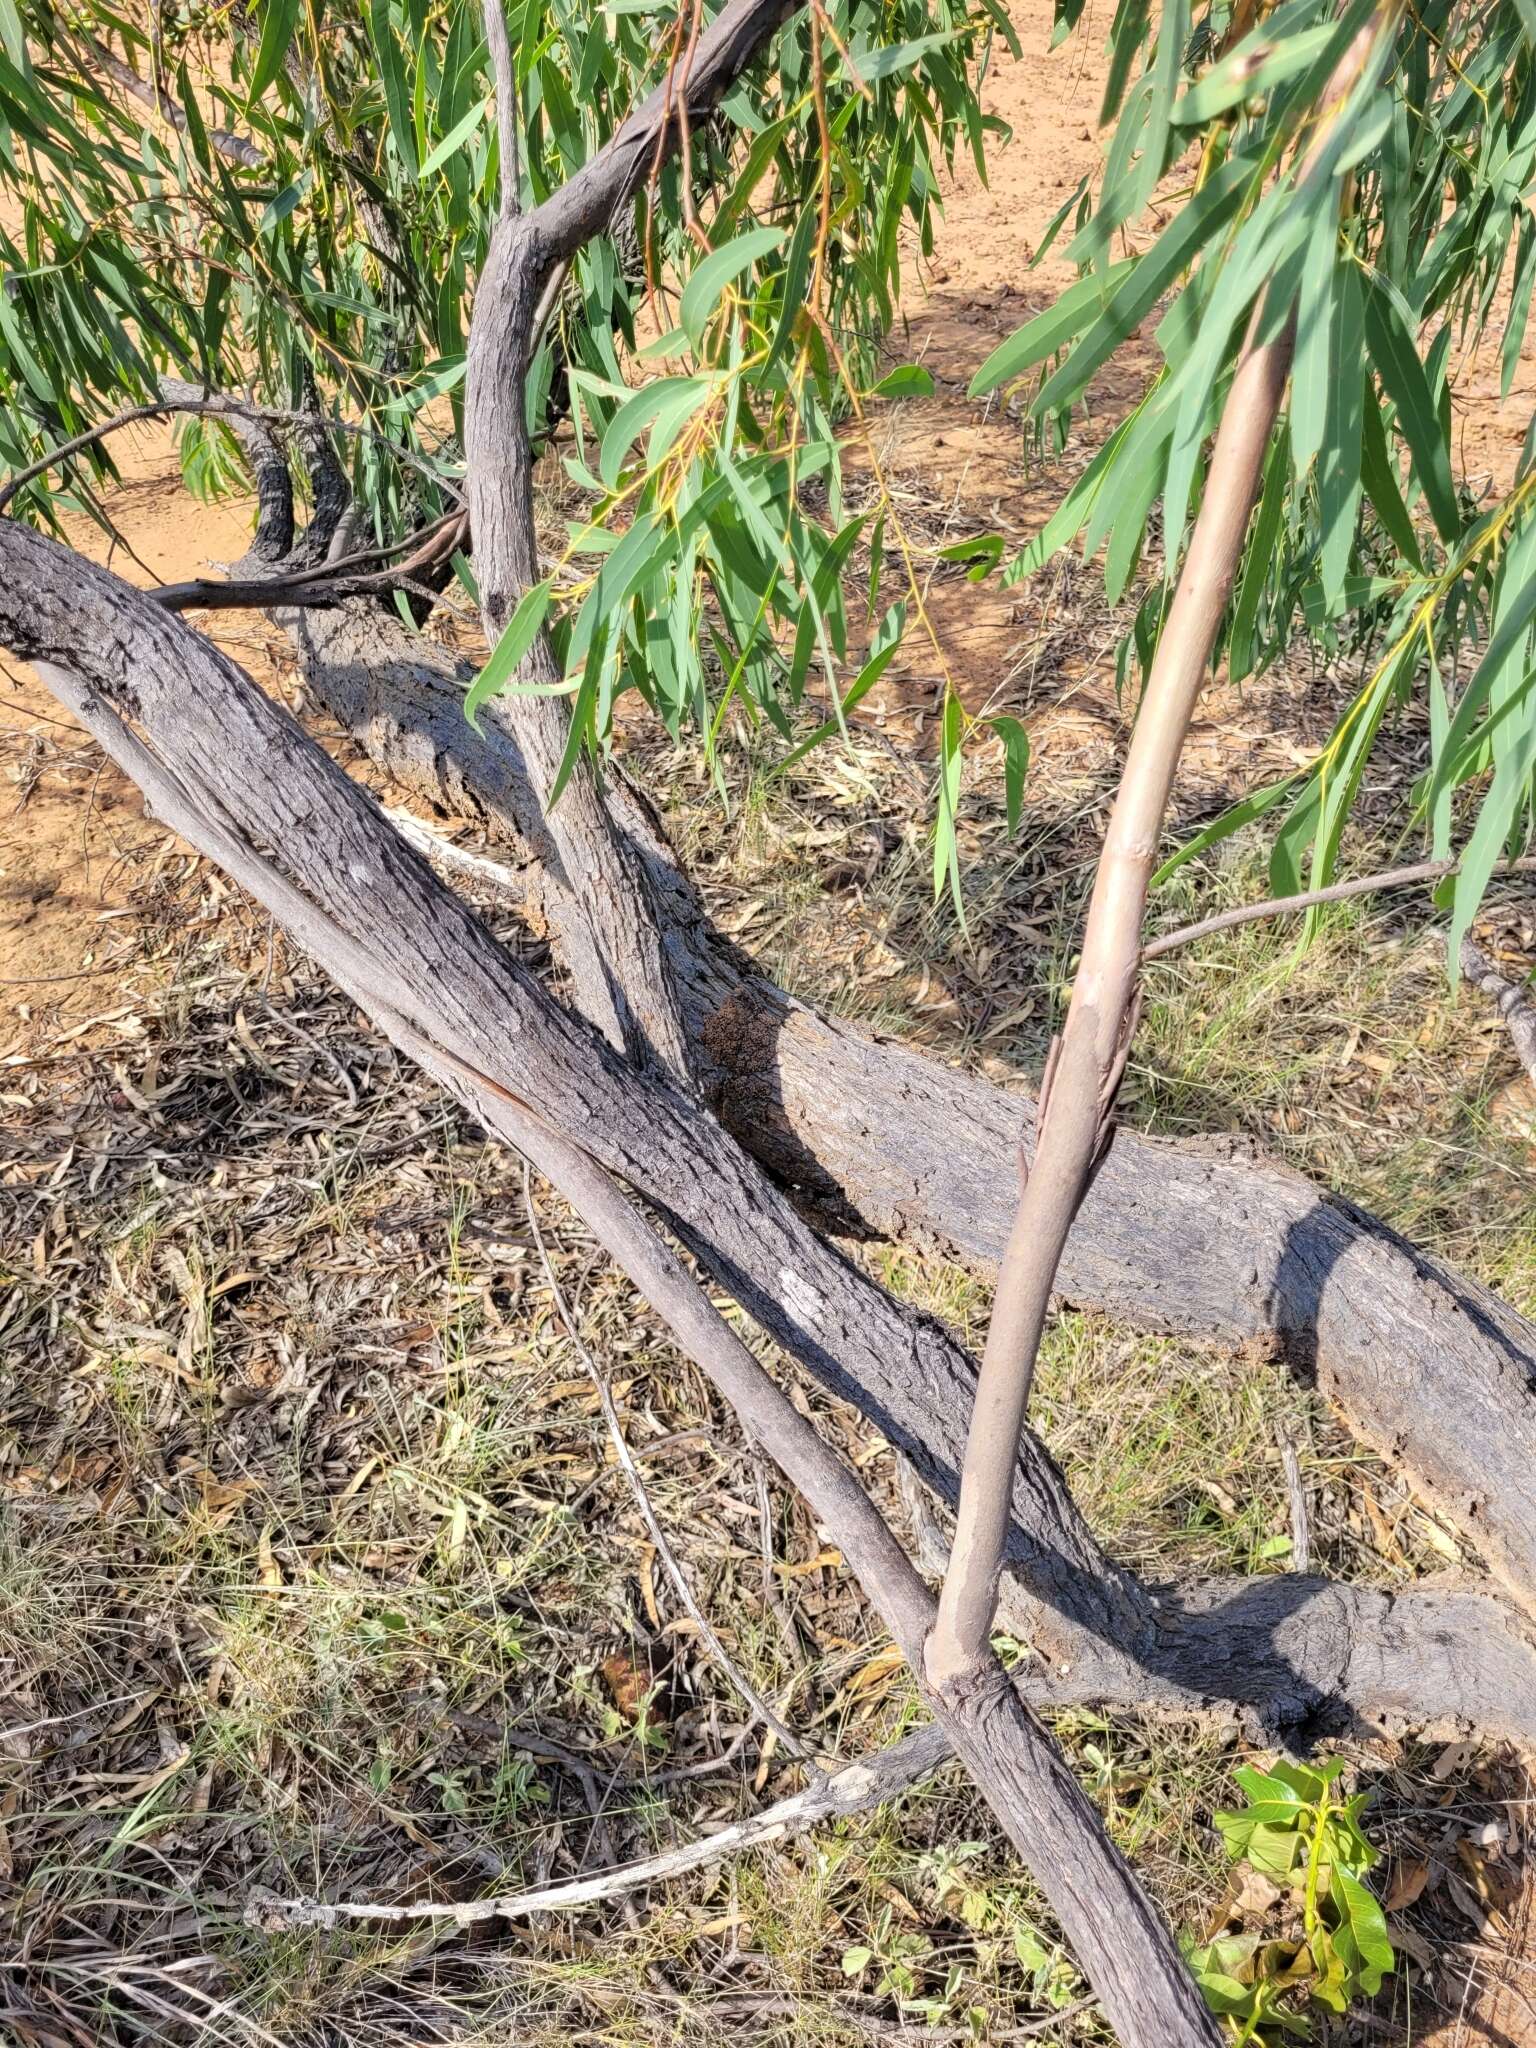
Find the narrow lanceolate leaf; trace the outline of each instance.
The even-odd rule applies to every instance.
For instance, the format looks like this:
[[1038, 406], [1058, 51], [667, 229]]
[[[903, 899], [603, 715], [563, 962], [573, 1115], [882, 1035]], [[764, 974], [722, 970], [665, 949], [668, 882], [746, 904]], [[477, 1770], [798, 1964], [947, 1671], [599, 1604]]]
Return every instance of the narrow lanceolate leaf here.
[[1331, 606], [1340, 597], [1349, 567], [1362, 493], [1362, 453], [1366, 380], [1363, 327], [1363, 295], [1358, 267], [1347, 257], [1336, 272], [1334, 306], [1327, 366], [1327, 392], [1317, 474], [1323, 590]]
[[1134, 332], [1162, 295], [1235, 212], [1251, 182], [1255, 167], [1245, 159], [1235, 159], [1220, 166], [1110, 296], [1108, 303], [1060, 368], [1046, 381], [1033, 410], [1041, 417], [1077, 397], [1110, 354]]
[[1181, 868], [1277, 807], [1295, 789], [1297, 784], [1308, 771], [1300, 770], [1294, 774], [1247, 796], [1194, 836], [1163, 863], [1151, 878], [1151, 888], [1159, 888]]
[[1296, 334], [1290, 408], [1290, 433], [1296, 474], [1304, 475], [1323, 445], [1329, 401], [1331, 344], [1337, 289], [1336, 235], [1330, 215], [1324, 215], [1303, 258], [1301, 286], [1296, 317]]
[[1439, 533], [1448, 542], [1460, 533], [1461, 522], [1451, 470], [1449, 450], [1423, 365], [1397, 305], [1383, 290], [1370, 290], [1365, 301], [1365, 329], [1371, 355], [1386, 391], [1398, 408], [1398, 422], [1413, 457], [1414, 470]]
[[994, 715], [989, 722], [1002, 740], [1004, 752], [1005, 795], [1009, 833], [1016, 834], [1021, 820], [1024, 790], [1030, 755], [1030, 743], [1027, 730], [1017, 718], [1009, 715]]
[[682, 293], [680, 309], [681, 323], [696, 348], [702, 344], [704, 333], [727, 286], [755, 262], [779, 246], [784, 238], [782, 229], [763, 227], [752, 230], [713, 250], [695, 266]]
[[783, 774], [819, 745], [843, 728], [847, 716], [879, 681], [899, 648], [906, 621], [906, 606], [900, 602], [890, 609], [874, 637], [869, 654], [853, 683], [841, 698], [838, 715], [824, 720], [771, 770], [772, 778]]
[[1334, 32], [1332, 22], [1277, 38], [1274, 20], [1250, 34], [1175, 102], [1172, 118], [1175, 126], [1202, 126], [1233, 107], [1267, 93], [1303, 71], [1327, 48]]
[[288, 51], [300, 13], [300, 0], [265, 0], [262, 9], [262, 30], [249, 88], [249, 100], [254, 103], [260, 99], [277, 77]]
[[25, 34], [17, 0], [0, 0], [0, 43], [18, 70], [24, 74], [30, 69]]
[[935, 899], [941, 896], [948, 880], [954, 904], [964, 923], [958, 857], [957, 817], [963, 769], [962, 745], [964, 720], [963, 708], [952, 690], [946, 696], [941, 725], [939, 795], [934, 844], [933, 878]]
[[815, 236], [819, 223], [819, 205], [810, 202], [803, 208], [791, 241], [784, 272], [780, 314], [764, 373], [764, 378], [787, 353], [799, 319], [804, 309], [804, 294], [809, 273]]
[[1416, 569], [1422, 571], [1423, 563], [1417, 535], [1399, 486], [1379, 406], [1369, 377], [1362, 384], [1362, 427], [1361, 470], [1363, 487], [1382, 525], [1402, 555]]
[[414, 175], [417, 161], [411, 94], [406, 81], [401, 48], [393, 27], [390, 0], [368, 0], [370, 35], [383, 85], [389, 128], [408, 173]]
[[1142, 158], [1135, 177], [1129, 211], [1137, 213], [1150, 197], [1162, 173], [1167, 158], [1174, 106], [1191, 19], [1190, 0], [1163, 0], [1147, 125], [1142, 136]]
[[598, 467], [603, 486], [611, 491], [617, 487], [626, 456], [633, 443], [660, 414], [675, 406], [691, 412], [714, 387], [714, 379], [703, 376], [656, 378], [636, 391], [618, 408], [603, 435]]
[[955, 30], [935, 33], [900, 44], [878, 47], [856, 46], [849, 52], [859, 76], [868, 84], [899, 75], [914, 68], [924, 56], [955, 42]]
[[[1533, 284], [1536, 280], [1536, 225], [1528, 214], [1522, 214], [1517, 259], [1505, 332], [1501, 352], [1501, 400], [1507, 398], [1520, 359], [1530, 311]], [[1527, 1], [1536, 10], [1536, 0]]]
[[1512, 578], [1506, 570], [1492, 633], [1478, 666], [1464, 688], [1431, 775], [1429, 798], [1432, 805], [1446, 788], [1453, 787], [1466, 771], [1475, 727], [1509, 673], [1519, 673], [1532, 622], [1536, 619], [1536, 573]]
[[550, 606], [552, 583], [547, 579], [527, 591], [504, 629], [486, 664], [473, 681], [466, 696], [464, 708], [469, 721], [478, 730], [478, 713], [485, 704], [510, 686], [543, 625]]
[[988, 356], [970, 382], [968, 396], [978, 398], [1023, 374], [1073, 339], [1103, 310], [1115, 288], [1135, 267], [1135, 259], [1124, 259], [1101, 271], [1093, 271], [1058, 296], [1048, 308], [1004, 341]]
[[1288, 471], [1284, 433], [1274, 435], [1266, 462], [1262, 492], [1238, 586], [1228, 645], [1229, 675], [1234, 682], [1240, 682], [1254, 671], [1254, 636], [1262, 599], [1274, 566], [1274, 549], [1284, 517]]
[[419, 175], [423, 180], [438, 170], [467, 144], [486, 119], [491, 103], [487, 98], [476, 103], [437, 144], [421, 164]]
[[[1451, 718], [1449, 703], [1432, 640], [1427, 652], [1429, 698], [1431, 759], [1437, 761], [1444, 756]], [[1431, 806], [1431, 856], [1437, 860], [1447, 859], [1451, 856], [1452, 792], [1448, 779]]]

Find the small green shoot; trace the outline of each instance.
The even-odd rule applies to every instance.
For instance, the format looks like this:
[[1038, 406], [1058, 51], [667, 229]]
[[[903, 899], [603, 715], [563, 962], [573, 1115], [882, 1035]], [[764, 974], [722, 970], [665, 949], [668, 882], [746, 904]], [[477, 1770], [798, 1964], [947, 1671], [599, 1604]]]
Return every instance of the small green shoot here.
[[1228, 1932], [1189, 1950], [1189, 1961], [1211, 2010], [1229, 2022], [1235, 2042], [1246, 2044], [1311, 2038], [1310, 2005], [1341, 2015], [1357, 1997], [1373, 1996], [1396, 1963], [1383, 1910], [1363, 1879], [1379, 1855], [1361, 1828], [1369, 1794], [1341, 1797], [1334, 1791], [1345, 1764], [1336, 1758], [1315, 1768], [1281, 1760], [1265, 1770], [1241, 1766], [1234, 1774], [1250, 1802], [1238, 1812], [1217, 1812], [1214, 1820], [1230, 1856], [1275, 1890], [1266, 1926]]

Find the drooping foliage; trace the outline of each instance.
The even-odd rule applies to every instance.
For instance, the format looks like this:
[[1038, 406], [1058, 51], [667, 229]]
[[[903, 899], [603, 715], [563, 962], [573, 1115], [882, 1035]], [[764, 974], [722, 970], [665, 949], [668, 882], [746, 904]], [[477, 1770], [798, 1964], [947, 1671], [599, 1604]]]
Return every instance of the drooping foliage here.
[[[0, 174], [20, 217], [0, 233], [0, 459], [10, 466], [156, 389], [163, 374], [349, 422], [344, 451], [381, 543], [445, 508], [440, 484], [457, 478], [467, 327], [502, 176], [480, 0], [293, 1], [232, 14], [195, 5], [157, 10], [155, 34], [105, 5], [58, 9], [44, 1], [0, 14]], [[786, 735], [814, 659], [835, 699], [861, 695], [890, 658], [905, 614], [885, 610], [874, 650], [851, 689], [841, 571], [869, 517], [846, 516], [836, 430], [872, 379], [911, 242], [931, 247], [940, 176], [963, 148], [981, 164], [986, 127], [975, 84], [1007, 22], [992, 0], [896, 0], [876, 11], [848, 0], [785, 25], [769, 52], [612, 226], [581, 251], [552, 306], [529, 381], [529, 426], [537, 437], [566, 412], [576, 428], [565, 465], [587, 499], [550, 587], [581, 730], [601, 743], [620, 688], [639, 687], [675, 733], [690, 723], [710, 745], [729, 701], [747, 702]], [[559, 0], [514, 0], [507, 13], [517, 76], [521, 203], [531, 207], [593, 156], [644, 94], [683, 71], [699, 13], [654, 0], [591, 9]], [[217, 488], [238, 465], [224, 425], [194, 423], [182, 431], [191, 481]], [[81, 492], [110, 465], [110, 446], [83, 455], [67, 478]], [[54, 516], [56, 475], [20, 501], [31, 517]]]
[[[1061, 444], [1101, 365], [1140, 327], [1153, 329], [1161, 366], [1038, 535], [1013, 558], [996, 535], [961, 542], [973, 576], [1021, 577], [1076, 544], [1135, 611], [1119, 657], [1127, 686], [1150, 663], [1201, 489], [1210, 437], [1244, 340], [1295, 323], [1295, 375], [1221, 641], [1234, 678], [1262, 671], [1301, 630], [1330, 652], [1367, 652], [1366, 681], [1318, 758], [1279, 786], [1255, 791], [1179, 856], [1267, 813], [1278, 889], [1326, 881], [1384, 721], [1416, 713], [1429, 737], [1415, 808], [1434, 851], [1463, 853], [1453, 922], [1466, 923], [1498, 858], [1528, 844], [1536, 811], [1536, 539], [1528, 436], [1513, 482], [1496, 490], [1459, 469], [1454, 396], [1456, 370], [1480, 341], [1514, 378], [1536, 272], [1536, 101], [1531, 0], [1289, 0], [1119, 1], [1111, 26], [1103, 176], [1071, 196], [1045, 240], [1073, 256], [1080, 280], [979, 367], [973, 390], [1015, 392], [1042, 447]], [[576, 735], [603, 745], [619, 692], [637, 687], [672, 730], [712, 742], [733, 702], [772, 722], [789, 750], [809, 744], [801, 700], [816, 674], [832, 734], [923, 616], [922, 574], [882, 483], [858, 514], [844, 506], [838, 453], [871, 391], [923, 392], [921, 369], [879, 370], [904, 257], [931, 240], [943, 169], [987, 139], [978, 79], [1012, 37], [997, 0], [845, 0], [796, 13], [721, 108], [577, 261], [552, 303], [529, 388], [532, 432], [570, 416], [560, 455], [583, 503], [547, 583], [530, 595], [484, 685], [508, 683], [518, 638], [547, 616], [562, 648]], [[167, 6], [148, 25], [99, 3], [0, 0], [0, 254], [0, 458], [10, 467], [176, 376], [346, 422], [345, 453], [380, 542], [438, 512], [455, 477], [467, 324], [502, 169], [476, 0], [277, 1], [245, 12]], [[532, 204], [593, 155], [641, 94], [676, 74], [705, 10], [667, 0], [623, 0], [605, 9], [512, 0], [523, 201]], [[945, 691], [935, 875], [958, 883], [953, 820], [973, 719]], [[183, 429], [190, 480], [217, 489], [237, 461], [221, 424]], [[1368, 33], [1377, 56], [1336, 119], [1317, 112], [1344, 48]], [[1022, 726], [998, 717], [1016, 813], [1027, 753]], [[870, 631], [851, 633], [843, 588], [856, 546], [872, 565], [857, 587]], [[1099, 33], [1079, 0], [1058, 0], [1058, 35]], [[67, 479], [83, 495], [111, 457], [80, 457]], [[39, 483], [21, 502], [38, 519], [57, 503]]]
[[[1303, 631], [1329, 653], [1369, 651], [1365, 682], [1316, 759], [1282, 783], [1253, 792], [1177, 855], [1166, 870], [1266, 812], [1277, 825], [1270, 864], [1276, 893], [1292, 893], [1332, 879], [1345, 826], [1383, 721], [1418, 706], [1430, 743], [1414, 806], [1437, 857], [1461, 854], [1461, 874], [1445, 885], [1459, 936], [1501, 856], [1528, 845], [1536, 818], [1536, 540], [1530, 431], [1508, 487], [1459, 473], [1454, 377], [1479, 345], [1498, 355], [1506, 397], [1519, 361], [1536, 270], [1536, 232], [1528, 197], [1536, 167], [1536, 13], [1526, 4], [1307, 0], [1195, 10], [1174, 0], [1154, 19], [1145, 0], [1120, 0], [1102, 118], [1114, 126], [1098, 193], [1075, 193], [1055, 225], [1070, 231], [1081, 282], [1001, 346], [975, 376], [976, 394], [1023, 381], [1034, 430], [1059, 438], [1102, 361], [1141, 321], [1153, 318], [1161, 366], [1042, 532], [1000, 572], [1022, 576], [1074, 542], [1101, 559], [1110, 599], [1121, 599], [1146, 556], [1151, 570], [1121, 653], [1121, 676], [1150, 663], [1201, 487], [1201, 462], [1242, 347], [1294, 322], [1295, 362], [1288, 404], [1271, 440], [1261, 497], [1220, 642], [1234, 680], [1264, 669]], [[1318, 103], [1354, 37], [1374, 36], [1377, 54], [1336, 118], [1319, 122]], [[1167, 226], [1135, 256], [1117, 256], [1117, 239], [1165, 178], [1178, 181]], [[1060, 0], [1058, 33], [1074, 26], [1082, 0]]]

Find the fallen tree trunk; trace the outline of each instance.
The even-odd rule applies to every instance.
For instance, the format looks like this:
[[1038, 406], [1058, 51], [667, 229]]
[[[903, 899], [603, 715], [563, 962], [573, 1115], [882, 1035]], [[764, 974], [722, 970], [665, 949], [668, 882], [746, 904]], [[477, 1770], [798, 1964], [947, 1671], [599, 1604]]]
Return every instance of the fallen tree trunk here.
[[[325, 761], [326, 786], [373, 859], [389, 851], [384, 883], [354, 906], [364, 952], [363, 991], [379, 964], [411, 974], [419, 1016], [454, 1057], [518, 1092], [529, 1057], [527, 1033], [558, 1029], [551, 1053], [565, 1071], [559, 1105], [618, 1170], [667, 1209], [705, 1263], [789, 1351], [876, 1424], [942, 1498], [952, 1499], [974, 1366], [933, 1321], [903, 1309], [827, 1247], [781, 1203], [757, 1198], [750, 1170], [704, 1112], [614, 1059], [537, 994], [478, 922], [394, 839], [369, 798]], [[1043, 1447], [1026, 1432], [1016, 1481], [1011, 1559], [1019, 1588], [1007, 1624], [1033, 1645], [1029, 1689], [1035, 1697], [1237, 1716], [1268, 1738], [1303, 1742], [1374, 1725], [1478, 1726], [1526, 1743], [1536, 1738], [1536, 1653], [1518, 1616], [1486, 1594], [1436, 1588], [1389, 1594], [1297, 1577], [1149, 1589], [1104, 1558]], [[186, 746], [222, 763], [227, 806], [246, 805], [246, 832], [280, 845], [290, 862], [310, 843], [333, 863], [345, 852], [337, 829], [308, 819], [267, 818], [235, 772], [239, 737], [217, 706], [231, 672], [214, 650], [116, 581], [9, 522], [0, 522], [0, 640], [26, 655], [78, 666], [87, 640], [108, 645], [98, 664], [119, 663], [118, 701], [141, 703], [145, 622], [172, 636], [157, 658], [182, 670], [168, 687], [194, 728]], [[239, 702], [260, 715], [255, 735], [238, 755], [250, 768], [298, 749], [315, 775], [324, 757], [241, 677]], [[321, 921], [306, 939], [322, 958], [334, 928]], [[411, 932], [419, 932], [429, 957], [417, 962]], [[344, 873], [338, 885], [351, 900], [359, 889]]]
[[[745, 1350], [678, 1262], [611, 1186], [615, 1172], [660, 1209], [738, 1299], [831, 1384], [851, 1384], [850, 1366], [881, 1387], [911, 1438], [919, 1413], [902, 1373], [903, 1346], [962, 1375], [968, 1363], [936, 1326], [907, 1314], [817, 1241], [703, 1112], [656, 1076], [627, 1066], [595, 1031], [559, 1010], [389, 827], [374, 804], [219, 652], [111, 576], [9, 521], [0, 523], [0, 641], [39, 664], [45, 680], [144, 786], [158, 809], [262, 900], [410, 1055], [551, 1174], [827, 1522], [896, 1636], [953, 1744], [1044, 1884], [1112, 2021], [1128, 2044], [1219, 2039], [1176, 1952], [1059, 1754], [995, 1662], [956, 1698], [923, 1685], [920, 1653], [934, 1612], [931, 1597], [861, 1489]], [[1048, 1456], [1026, 1435], [1016, 1485], [1030, 1590], [1081, 1612], [1107, 1673], [1175, 1621], [1146, 1590], [1099, 1558]], [[1402, 1656], [1378, 1642], [1374, 1659], [1385, 1692], [1421, 1696], [1418, 1646]], [[1284, 1632], [1286, 1591], [1253, 1639], [1222, 1624], [1241, 1665]], [[957, 1447], [966, 1401], [958, 1398], [928, 1418], [933, 1442]], [[1352, 1634], [1328, 1652], [1346, 1670], [1356, 1655]], [[908, 1442], [913, 1455], [934, 1464], [926, 1442]], [[1451, 1675], [1476, 1665], [1462, 1646]], [[1511, 1655], [1530, 1650], [1511, 1623]]]
[[[1536, 1326], [1472, 1279], [1238, 1138], [1173, 1143], [1119, 1132], [1072, 1227], [1059, 1279], [1062, 1298], [1143, 1326], [1266, 1353], [1314, 1377], [1360, 1439], [1391, 1458], [1466, 1537], [1519, 1602], [1536, 1612], [1536, 1494], [1527, 1481], [1536, 1450]], [[616, 777], [609, 804], [646, 861], [702, 1084], [719, 1120], [774, 1177], [835, 1229], [914, 1242], [989, 1271], [1004, 1250], [1020, 1129], [1033, 1146], [1034, 1101], [823, 1015], [771, 985], [714, 931], [641, 797]], [[538, 844], [538, 812], [514, 749], [476, 734], [461, 714], [466, 665], [403, 629], [377, 606], [353, 605], [323, 614], [286, 615], [314, 695], [392, 777], [452, 813], [481, 819], [524, 848]]]

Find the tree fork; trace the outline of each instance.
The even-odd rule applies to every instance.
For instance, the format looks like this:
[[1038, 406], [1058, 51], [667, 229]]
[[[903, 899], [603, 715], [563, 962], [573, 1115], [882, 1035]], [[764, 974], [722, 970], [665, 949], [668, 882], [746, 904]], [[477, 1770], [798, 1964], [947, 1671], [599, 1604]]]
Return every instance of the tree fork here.
[[[1314, 1378], [1359, 1437], [1401, 1466], [1527, 1610], [1536, 1609], [1536, 1495], [1531, 1488], [1536, 1327], [1488, 1289], [1239, 1138], [1170, 1141], [1117, 1131], [1076, 1215], [1055, 1284], [1061, 1299], [1137, 1325], [1282, 1360]], [[646, 863], [686, 1021], [696, 1077], [725, 1128], [798, 1200], [836, 1230], [921, 1244], [988, 1274], [1001, 1262], [1010, 1221], [996, 1199], [1015, 1174], [1020, 1124], [1031, 1147], [1035, 1108], [1026, 1094], [947, 1067], [901, 1041], [876, 1037], [780, 991], [714, 931], [642, 796], [616, 769], [606, 793], [617, 826]], [[442, 810], [484, 825], [518, 852], [532, 915], [544, 916], [538, 808], [511, 735], [474, 732], [461, 713], [471, 667], [403, 628], [378, 605], [349, 604], [324, 614], [278, 614], [294, 637], [310, 692], [388, 774]]]
[[[642, 1093], [657, 1117], [632, 1135], [636, 1146], [665, 1136], [667, 1090], [657, 1081], [614, 1063], [598, 1037], [520, 975], [356, 786], [222, 654], [113, 577], [11, 522], [0, 522], [0, 638], [37, 663], [45, 681], [144, 790], [158, 814], [256, 896], [405, 1050], [553, 1181], [823, 1518], [910, 1661], [936, 1713], [1019, 1852], [1041, 1880], [1125, 2048], [1162, 2048], [1169, 2040], [1215, 2046], [1223, 2039], [1176, 1947], [1055, 1745], [993, 1658], [963, 1698], [938, 1698], [923, 1683], [920, 1654], [933, 1617], [933, 1598], [864, 1490], [721, 1317], [698, 1283], [591, 1154], [607, 1081]], [[544, 1101], [553, 1062], [571, 1062], [575, 1099]], [[490, 1072], [511, 1044], [516, 1088]], [[787, 1290], [805, 1284], [792, 1264], [780, 1276]], [[583, 1132], [578, 1143], [559, 1126], [569, 1116]], [[217, 788], [205, 764], [218, 759]]]
[[1042, 1107], [1037, 1142], [999, 1273], [968, 1440], [952, 1556], [928, 1653], [929, 1678], [942, 1688], [964, 1680], [987, 1649], [1006, 1541], [1007, 1473], [1028, 1407], [1034, 1367], [1062, 1252], [1102, 1141], [1134, 1016], [1147, 890], [1180, 752], [1235, 575], [1270, 433], [1286, 384], [1291, 354], [1290, 328], [1282, 337], [1249, 349], [1234, 376], [1214, 448], [1204, 500], [1143, 698], [1101, 854], [1072, 999]]

